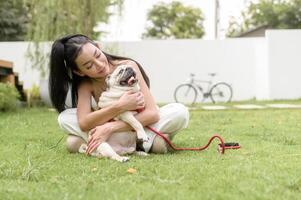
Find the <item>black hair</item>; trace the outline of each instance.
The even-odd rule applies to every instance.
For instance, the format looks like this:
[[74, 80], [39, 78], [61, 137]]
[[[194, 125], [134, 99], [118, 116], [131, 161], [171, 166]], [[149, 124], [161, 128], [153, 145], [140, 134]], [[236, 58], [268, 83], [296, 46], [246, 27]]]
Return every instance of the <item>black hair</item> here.
[[[78, 68], [75, 62], [75, 60], [81, 51], [84, 44], [90, 43], [96, 46], [96, 43], [85, 35], [77, 34], [73, 35], [68, 35], [54, 41], [51, 51], [50, 60], [49, 87], [49, 92], [51, 101], [56, 110], [60, 113], [66, 109], [66, 105], [65, 103], [67, 94], [70, 87], [71, 87], [71, 91], [72, 107], [77, 107], [78, 91], [79, 84], [87, 77], [81, 77], [72, 72]], [[129, 58], [113, 55], [103, 52], [107, 58], [109, 63], [112, 64], [112, 61], [117, 60], [131, 60], [135, 62], [138, 66], [148, 87], [150, 86], [148, 77], [140, 64], [134, 60]]]

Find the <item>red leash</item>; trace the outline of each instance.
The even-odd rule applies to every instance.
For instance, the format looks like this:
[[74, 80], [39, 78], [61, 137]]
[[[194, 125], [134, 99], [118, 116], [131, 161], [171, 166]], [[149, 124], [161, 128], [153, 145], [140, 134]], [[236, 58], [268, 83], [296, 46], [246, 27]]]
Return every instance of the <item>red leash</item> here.
[[194, 151], [200, 151], [204, 150], [209, 147], [209, 146], [213, 140], [213, 139], [217, 138], [221, 142], [218, 149], [221, 154], [224, 154], [226, 148], [227, 149], [229, 148], [225, 147], [225, 145], [224, 140], [217, 134], [213, 135], [209, 140], [207, 144], [205, 146], [197, 147], [191, 147], [185, 148], [181, 147], [177, 147], [167, 138], [160, 132], [148, 126], [145, 127], [147, 128], [153, 132], [158, 135], [173, 149], [179, 151], [187, 150]]
[[[240, 147], [241, 146], [237, 143], [225, 143], [222, 137], [217, 134], [213, 135], [205, 146], [197, 147], [186, 147], [188, 148], [182, 147], [176, 147], [168, 138], [164, 136], [162, 132], [156, 130], [149, 126], [146, 126], [146, 127], [157, 135], [158, 135], [173, 149], [177, 151], [185, 151], [183, 150], [192, 151], [201, 151], [207, 149], [213, 140], [216, 138], [220, 141], [220, 144], [218, 144], [218, 151], [222, 154], [223, 154], [225, 153], [225, 149], [239, 149]], [[139, 112], [142, 112], [144, 109], [145, 108], [137, 110], [135, 111]]]

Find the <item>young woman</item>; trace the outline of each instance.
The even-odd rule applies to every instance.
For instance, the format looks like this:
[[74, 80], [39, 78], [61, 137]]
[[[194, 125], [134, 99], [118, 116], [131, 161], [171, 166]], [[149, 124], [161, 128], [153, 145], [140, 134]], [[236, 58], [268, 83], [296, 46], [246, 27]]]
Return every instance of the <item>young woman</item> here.
[[[167, 134], [171, 138], [179, 130], [187, 126], [189, 118], [189, 114], [187, 108], [181, 104], [174, 103], [166, 105], [158, 109], [150, 92], [149, 87], [149, 80], [140, 64], [133, 60], [128, 58], [111, 55], [102, 51], [101, 46], [84, 35], [77, 34], [66, 36], [55, 41], [52, 47], [50, 61], [50, 67], [49, 84], [51, 101], [53, 105], [59, 113], [58, 120], [59, 126], [69, 134], [66, 144], [69, 152], [77, 152], [81, 144], [88, 142], [88, 153], [94, 152], [98, 145], [105, 141], [113, 134], [117, 132], [130, 131], [133, 129], [123, 121], [109, 121], [124, 111], [144, 108], [144, 110], [135, 116], [140, 123], [144, 126], [150, 126]], [[116, 67], [121, 64], [126, 64], [132, 66], [136, 71], [141, 91], [136, 93], [125, 93], [114, 105], [99, 110], [96, 105], [101, 93], [106, 89], [105, 79], [107, 75], [113, 72]], [[167, 153], [167, 146], [163, 140], [147, 129], [145, 129], [149, 137], [149, 142], [144, 142], [143, 147], [146, 152], [163, 153]], [[69, 87], [71, 92], [72, 108], [68, 108], [65, 103]]]

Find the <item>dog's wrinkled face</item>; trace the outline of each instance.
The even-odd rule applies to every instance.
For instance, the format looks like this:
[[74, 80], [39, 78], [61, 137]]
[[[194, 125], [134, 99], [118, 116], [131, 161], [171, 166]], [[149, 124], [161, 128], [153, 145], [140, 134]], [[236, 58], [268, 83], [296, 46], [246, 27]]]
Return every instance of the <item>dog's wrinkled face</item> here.
[[114, 70], [112, 74], [107, 76], [106, 81], [108, 87], [117, 86], [123, 86], [130, 87], [135, 85], [136, 83], [137, 85], [138, 80], [136, 77], [136, 73], [132, 67], [128, 65], [120, 65]]

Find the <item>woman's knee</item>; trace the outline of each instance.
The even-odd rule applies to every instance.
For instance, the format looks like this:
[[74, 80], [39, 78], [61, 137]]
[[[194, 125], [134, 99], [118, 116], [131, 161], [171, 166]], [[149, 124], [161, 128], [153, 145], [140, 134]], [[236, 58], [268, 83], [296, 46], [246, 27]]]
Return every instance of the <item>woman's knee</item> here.
[[71, 153], [77, 153], [79, 149], [82, 144], [86, 143], [85, 140], [77, 136], [73, 135], [69, 135], [67, 138], [66, 143], [67, 150]]
[[189, 121], [189, 112], [187, 107], [182, 104], [178, 103], [173, 103], [169, 105], [170, 107], [170, 111], [169, 116], [171, 120], [172, 120], [174, 124], [177, 124], [178, 128], [178, 129], [187, 128]]
[[68, 109], [64, 111], [59, 114], [57, 120], [59, 125], [63, 130], [67, 130], [70, 123], [70, 121], [78, 120], [74, 117], [76, 117], [76, 114], [70, 113], [70, 112]]
[[83, 132], [80, 128], [78, 122], [76, 111], [76, 109], [68, 109], [59, 114], [57, 121], [58, 120], [59, 127], [65, 132], [69, 134], [75, 135], [80, 137], [84, 139], [85, 140], [87, 140], [87, 132]]
[[180, 122], [181, 121], [183, 125], [183, 128], [186, 128], [188, 126], [189, 120], [189, 111], [187, 107], [182, 104], [178, 103], [177, 102], [178, 110], [177, 108], [178, 112], [178, 117]]

